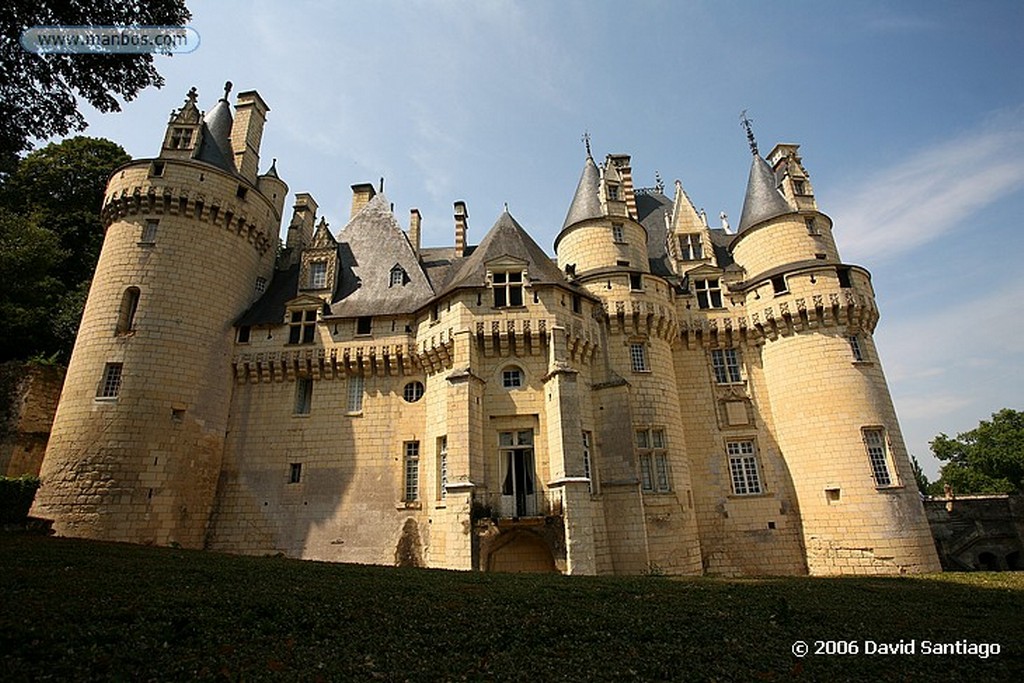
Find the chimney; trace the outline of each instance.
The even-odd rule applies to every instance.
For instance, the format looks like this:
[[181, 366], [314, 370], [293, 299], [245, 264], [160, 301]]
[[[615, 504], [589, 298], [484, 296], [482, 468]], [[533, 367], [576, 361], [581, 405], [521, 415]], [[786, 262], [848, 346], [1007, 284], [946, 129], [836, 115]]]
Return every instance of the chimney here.
[[311, 244], [314, 226], [318, 205], [310, 193], [297, 193], [293, 211], [293, 215], [289, 224], [286, 241], [286, 247], [292, 250], [292, 258], [296, 258], [299, 253]]
[[468, 227], [468, 221], [469, 215], [464, 201], [456, 201], [454, 205], [455, 233], [455, 257], [459, 258], [464, 256], [465, 252]]
[[408, 236], [414, 252], [418, 256], [420, 251], [421, 241], [421, 216], [420, 211], [416, 208], [410, 209], [410, 219]]
[[376, 195], [376, 191], [372, 183], [361, 183], [351, 186], [353, 194], [350, 216], [350, 220]]
[[241, 176], [253, 184], [256, 184], [259, 162], [259, 152], [268, 106], [255, 90], [238, 93], [231, 133], [231, 146], [234, 157], [234, 163]]

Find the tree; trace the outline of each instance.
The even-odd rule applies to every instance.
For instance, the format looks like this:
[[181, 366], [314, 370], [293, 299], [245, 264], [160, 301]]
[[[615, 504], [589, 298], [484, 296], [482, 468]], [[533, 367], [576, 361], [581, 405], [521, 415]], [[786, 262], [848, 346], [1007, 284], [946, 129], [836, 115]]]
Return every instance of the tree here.
[[919, 462], [915, 456], [911, 455], [911, 466], [917, 487], [920, 493], [926, 495], [929, 493], [929, 489], [930, 483]]
[[958, 435], [953, 440], [942, 432], [930, 443], [931, 449], [938, 459], [947, 463], [942, 467], [940, 480], [934, 486], [950, 485], [956, 493], [995, 493], [1024, 492], [1024, 412], [1006, 408], [993, 414], [991, 421], [981, 421], [976, 429]]
[[114, 169], [131, 159], [119, 145], [107, 140], [82, 137], [76, 137], [31, 153], [21, 160], [0, 190], [0, 272], [5, 276], [5, 286], [0, 289], [0, 319], [4, 320], [5, 333], [0, 340], [0, 361], [55, 354], [65, 360], [69, 357], [86, 296], [102, 243], [104, 233], [99, 213], [106, 182]]
[[120, 111], [119, 97], [128, 102], [149, 86], [161, 87], [164, 81], [155, 68], [153, 54], [55, 54], [41, 55], [26, 51], [20, 44], [20, 36], [26, 29], [39, 26], [183, 26], [191, 17], [183, 0], [107, 0], [98, 3], [57, 0], [8, 0], [0, 17], [0, 122], [0, 176], [11, 171], [19, 154], [31, 148], [31, 138], [43, 139], [85, 129], [86, 122], [76, 103], [79, 97], [103, 113]]

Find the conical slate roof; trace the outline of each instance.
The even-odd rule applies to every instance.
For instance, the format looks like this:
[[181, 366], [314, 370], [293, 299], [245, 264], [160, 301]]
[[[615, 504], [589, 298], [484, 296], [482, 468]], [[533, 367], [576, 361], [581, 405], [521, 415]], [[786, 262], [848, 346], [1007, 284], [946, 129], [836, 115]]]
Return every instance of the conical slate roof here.
[[203, 119], [202, 128], [202, 142], [195, 159], [206, 162], [230, 172], [234, 172], [233, 153], [230, 140], [233, 121], [230, 106], [225, 96], [209, 111]]
[[592, 157], [588, 154], [582, 174], [563, 226], [563, 230], [581, 221], [602, 216], [600, 197], [600, 172]]
[[480, 286], [485, 283], [487, 263], [503, 257], [510, 257], [526, 262], [530, 281], [536, 283], [557, 283], [565, 285], [566, 281], [561, 271], [506, 210], [468, 258], [461, 264], [449, 279], [444, 288], [446, 292], [462, 286]]
[[750, 171], [746, 193], [740, 220], [737, 229], [738, 234], [753, 226], [768, 220], [794, 211], [786, 199], [778, 190], [774, 173], [764, 159], [755, 153]]

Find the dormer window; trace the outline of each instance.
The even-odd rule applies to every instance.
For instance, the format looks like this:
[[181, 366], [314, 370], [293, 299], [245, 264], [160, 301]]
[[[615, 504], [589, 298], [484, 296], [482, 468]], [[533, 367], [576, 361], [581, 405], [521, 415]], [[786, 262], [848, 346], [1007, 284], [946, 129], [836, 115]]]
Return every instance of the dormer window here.
[[681, 235], [679, 238], [679, 242], [682, 260], [699, 260], [703, 258], [703, 247], [700, 234], [696, 233]]
[[505, 272], [496, 272], [492, 274], [492, 281], [494, 296], [494, 308], [523, 306], [523, 271], [507, 271]]
[[296, 310], [291, 312], [289, 318], [289, 344], [309, 344], [314, 342], [317, 316], [317, 309], [307, 309], [305, 310]]
[[714, 278], [710, 279], [695, 279], [694, 286], [698, 302], [699, 309], [722, 308], [722, 296], [719, 278]]
[[396, 265], [390, 270], [389, 281], [389, 287], [402, 286], [406, 283], [406, 272], [400, 265]]
[[170, 149], [186, 149], [191, 146], [193, 133], [192, 128], [184, 128], [176, 127], [172, 129], [170, 140]]
[[311, 289], [322, 289], [326, 288], [327, 280], [327, 262], [318, 261], [310, 263], [309, 268], [309, 280]]
[[619, 185], [607, 184], [607, 199], [610, 201], [619, 201]]
[[806, 191], [805, 184], [803, 180], [793, 179], [793, 190], [795, 195], [805, 195]]

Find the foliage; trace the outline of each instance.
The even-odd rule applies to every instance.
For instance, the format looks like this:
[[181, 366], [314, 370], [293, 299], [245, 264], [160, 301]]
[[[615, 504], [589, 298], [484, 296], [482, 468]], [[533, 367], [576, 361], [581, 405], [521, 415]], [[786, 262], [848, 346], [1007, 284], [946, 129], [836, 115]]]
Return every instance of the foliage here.
[[[568, 577], [557, 575], [509, 575], [331, 564], [21, 535], [0, 535], [0, 667], [7, 681], [54, 680], [310, 680], [453, 681], [467, 680], [606, 681], [710, 680], [735, 681], [1019, 680], [1024, 632], [1024, 573], [987, 573], [897, 577], [717, 579], [710, 578]], [[791, 649], [796, 640], [865, 641], [893, 643], [912, 638], [944, 642], [1000, 643], [1002, 654], [983, 659], [976, 656], [792, 656]]]
[[941, 470], [941, 478], [933, 488], [940, 489], [949, 483], [955, 493], [997, 493], [1024, 492], [1024, 412], [1006, 408], [992, 415], [991, 421], [981, 421], [977, 428], [951, 438], [942, 432], [929, 444], [937, 459], [947, 462]]
[[79, 98], [103, 113], [120, 111], [119, 97], [128, 102], [149, 86], [161, 87], [164, 81], [157, 71], [151, 54], [38, 55], [24, 50], [19, 43], [23, 30], [38, 26], [183, 26], [191, 17], [183, 0], [107, 0], [97, 3], [56, 0], [8, 0], [0, 17], [0, 119], [5, 123], [0, 128], [0, 177], [14, 165], [17, 155], [30, 148], [32, 138], [43, 139], [85, 129], [87, 123], [78, 108]]
[[0, 524], [22, 524], [26, 520], [40, 482], [39, 478], [26, 475], [18, 478], [0, 477]]
[[5, 321], [5, 334], [0, 340], [0, 360], [56, 355], [66, 361], [70, 354], [92, 275], [102, 245], [103, 228], [98, 215], [107, 178], [115, 168], [131, 159], [119, 145], [106, 140], [83, 137], [76, 137], [33, 152], [22, 159], [0, 189], [0, 270], [7, 280], [0, 292], [0, 318]]
[[929, 481], [916, 457], [911, 454], [911, 465], [916, 485], [921, 494], [928, 494], [930, 485]]

